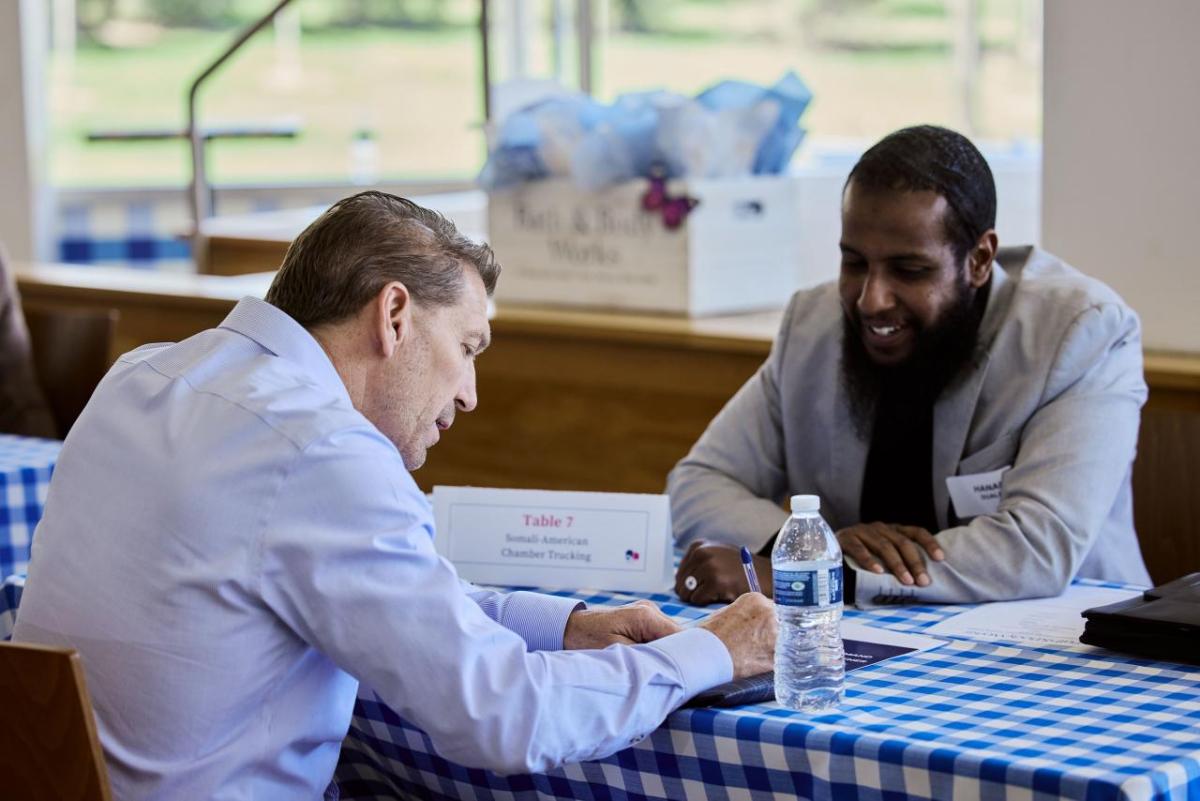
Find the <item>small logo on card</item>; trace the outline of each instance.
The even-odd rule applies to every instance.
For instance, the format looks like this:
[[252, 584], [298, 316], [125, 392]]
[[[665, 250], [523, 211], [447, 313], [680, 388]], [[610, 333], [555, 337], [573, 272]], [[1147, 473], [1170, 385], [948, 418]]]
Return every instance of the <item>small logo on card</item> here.
[[636, 551], [631, 549], [625, 550], [625, 559], [628, 561], [636, 561], [640, 559], [640, 554]]

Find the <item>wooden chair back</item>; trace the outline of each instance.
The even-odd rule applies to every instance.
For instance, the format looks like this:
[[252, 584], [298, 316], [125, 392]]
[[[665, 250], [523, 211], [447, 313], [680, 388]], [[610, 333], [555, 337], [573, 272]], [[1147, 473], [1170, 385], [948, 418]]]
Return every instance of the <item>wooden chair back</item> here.
[[35, 371], [61, 437], [65, 437], [111, 364], [113, 342], [119, 313], [111, 309], [56, 309], [27, 306], [24, 312], [30, 335], [31, 354]]
[[60, 799], [64, 801], [112, 801], [106, 769], [79, 655], [75, 650], [0, 641], [0, 758], [6, 766], [0, 779], [0, 796], [16, 799]]

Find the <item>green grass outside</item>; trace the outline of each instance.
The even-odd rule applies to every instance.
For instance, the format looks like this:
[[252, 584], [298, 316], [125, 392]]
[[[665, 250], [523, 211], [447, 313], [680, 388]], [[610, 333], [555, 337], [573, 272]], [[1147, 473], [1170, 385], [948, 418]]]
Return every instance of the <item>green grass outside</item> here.
[[[470, 176], [484, 159], [477, 39], [470, 27], [413, 31], [393, 28], [331, 29], [303, 33], [301, 73], [291, 75], [279, 62], [270, 32], [261, 34], [208, 85], [201, 98], [202, 121], [258, 122], [297, 117], [304, 131], [298, 139], [216, 143], [210, 150], [211, 173], [217, 182], [277, 182], [344, 179], [348, 175], [350, 142], [356, 130], [365, 126], [376, 131], [385, 177]], [[909, 123], [932, 122], [961, 127], [943, 18], [936, 13], [938, 3], [911, 1], [899, 6], [906, 14], [890, 27], [872, 16], [834, 18], [822, 27], [823, 41], [748, 33], [741, 14], [730, 17], [729, 3], [690, 3], [678, 29], [710, 32], [704, 37], [645, 34], [611, 34], [600, 45], [598, 95], [609, 99], [616, 91], [660, 87], [691, 93], [725, 76], [768, 83], [792, 68], [812, 86], [816, 99], [801, 123], [815, 135], [871, 139]], [[59, 186], [181, 185], [190, 172], [184, 143], [86, 143], [86, 131], [95, 129], [182, 126], [185, 118], [184, 93], [193, 75], [231, 39], [229, 31], [167, 30], [155, 44], [137, 49], [80, 48], [70, 74], [62, 62], [52, 63], [51, 120], [51, 176]], [[1013, 52], [1011, 0], [991, 0], [983, 24], [985, 48], [980, 77], [984, 99], [977, 134], [987, 138], [1037, 137], [1040, 130], [1038, 71]], [[866, 43], [862, 48], [832, 47], [827, 42], [848, 39]], [[729, 34], [716, 34], [727, 18]]]

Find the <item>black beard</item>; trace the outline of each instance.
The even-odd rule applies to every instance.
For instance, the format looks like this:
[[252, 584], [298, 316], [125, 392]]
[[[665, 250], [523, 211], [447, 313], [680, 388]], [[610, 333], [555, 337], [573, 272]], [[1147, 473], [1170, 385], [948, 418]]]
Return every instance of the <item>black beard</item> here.
[[887, 395], [888, 402], [914, 410], [932, 403], [975, 354], [979, 329], [991, 283], [978, 290], [972, 290], [964, 275], [959, 285], [955, 302], [931, 328], [917, 330], [914, 351], [902, 364], [880, 365], [873, 361], [862, 340], [862, 326], [856, 309], [844, 310], [842, 339], [841, 378], [849, 400], [851, 418], [857, 434], [865, 440], [869, 437], [876, 407], [881, 397]]

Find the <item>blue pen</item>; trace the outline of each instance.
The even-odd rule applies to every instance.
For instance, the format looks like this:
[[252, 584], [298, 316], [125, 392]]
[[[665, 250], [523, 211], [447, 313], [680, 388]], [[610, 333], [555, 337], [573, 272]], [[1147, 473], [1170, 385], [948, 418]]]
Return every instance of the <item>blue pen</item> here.
[[741, 558], [743, 566], [749, 585], [751, 591], [761, 593], [761, 590], [753, 563], [752, 555], [746, 546], [741, 546]]

